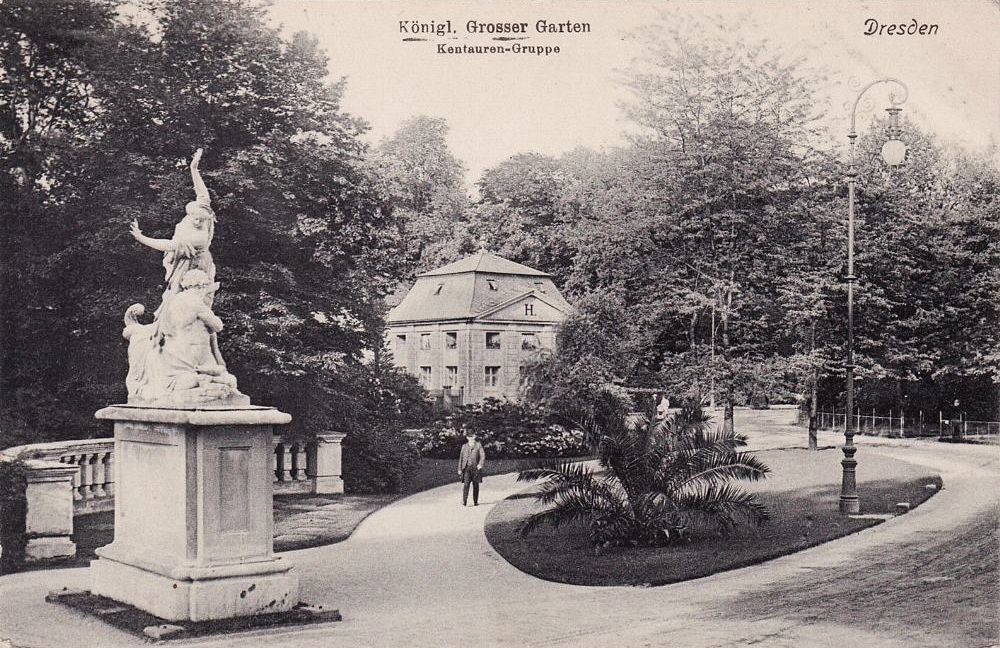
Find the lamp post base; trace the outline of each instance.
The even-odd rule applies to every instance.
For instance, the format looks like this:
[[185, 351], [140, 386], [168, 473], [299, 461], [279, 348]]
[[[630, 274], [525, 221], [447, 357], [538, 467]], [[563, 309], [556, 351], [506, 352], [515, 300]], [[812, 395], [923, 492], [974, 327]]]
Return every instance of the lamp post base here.
[[860, 511], [860, 502], [858, 496], [848, 497], [841, 496], [839, 503], [839, 510], [841, 514], [858, 514]]
[[856, 514], [860, 512], [860, 501], [857, 494], [856, 483], [856, 468], [857, 462], [854, 458], [857, 448], [852, 444], [841, 447], [845, 457], [841, 463], [843, 468], [842, 485], [839, 503], [839, 509], [841, 514]]

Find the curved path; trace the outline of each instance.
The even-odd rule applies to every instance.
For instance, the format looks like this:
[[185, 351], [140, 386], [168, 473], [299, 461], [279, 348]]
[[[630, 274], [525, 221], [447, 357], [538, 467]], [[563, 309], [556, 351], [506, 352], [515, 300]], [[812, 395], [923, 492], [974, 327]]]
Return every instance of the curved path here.
[[[456, 486], [442, 487], [404, 499], [370, 516], [347, 542], [289, 553], [301, 577], [301, 600], [343, 611], [344, 622], [322, 626], [262, 631], [232, 637], [175, 641], [172, 645], [317, 647], [356, 646], [665, 646], [718, 647], [756, 645], [790, 647], [983, 647], [995, 644], [996, 589], [970, 602], [979, 626], [951, 613], [964, 602], [949, 599], [936, 603], [944, 622], [926, 623], [924, 607], [906, 607], [937, 587], [968, 586], [946, 573], [956, 565], [942, 565], [929, 577], [923, 568], [956, 544], [980, 543], [994, 553], [957, 556], [995, 585], [997, 576], [995, 544], [981, 538], [983, 524], [995, 526], [1000, 458], [997, 447], [859, 438], [861, 462], [867, 452], [879, 452], [940, 471], [946, 489], [912, 512], [851, 536], [773, 561], [689, 582], [655, 588], [568, 586], [537, 580], [512, 568], [489, 547], [482, 530], [489, 506], [524, 487], [509, 475], [486, 480], [480, 507], [462, 508]], [[0, 578], [0, 639], [7, 638], [16, 646], [95, 646], [142, 645], [141, 641], [66, 609], [41, 602], [45, 592], [58, 586], [87, 587], [87, 569], [31, 572]], [[804, 434], [799, 427], [753, 437], [757, 448], [800, 444]], [[820, 443], [836, 444], [837, 436], [826, 434]]]

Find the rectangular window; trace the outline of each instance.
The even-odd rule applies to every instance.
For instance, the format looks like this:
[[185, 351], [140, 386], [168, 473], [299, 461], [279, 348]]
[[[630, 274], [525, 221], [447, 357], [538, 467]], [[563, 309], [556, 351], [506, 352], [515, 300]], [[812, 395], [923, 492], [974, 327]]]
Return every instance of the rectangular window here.
[[446, 332], [446, 348], [451, 349], [457, 348], [457, 332]]
[[498, 289], [495, 280], [491, 279], [486, 279], [488, 286], [491, 291], [497, 291]]
[[458, 366], [446, 366], [447, 376], [447, 380], [446, 384], [449, 385], [454, 386], [458, 384]]
[[535, 333], [524, 333], [522, 335], [521, 350], [537, 350], [540, 346], [539, 339]]
[[485, 373], [484, 378], [484, 383], [486, 387], [497, 387], [500, 368], [499, 366], [484, 366]]
[[501, 332], [487, 332], [485, 339], [485, 345], [487, 349], [501, 349]]
[[528, 384], [528, 374], [526, 366], [519, 366], [518, 370], [519, 378], [519, 385], [522, 387], [526, 387]]
[[534, 281], [535, 289], [540, 292], [544, 293], [546, 292], [544, 282], [536, 281], [535, 283]]
[[441, 292], [443, 288], [443, 284], [438, 284], [435, 289], [433, 293], [434, 295], [438, 295], [442, 293]]
[[406, 334], [397, 334], [396, 337], [396, 344], [397, 348], [405, 347], [406, 343]]
[[431, 349], [431, 334], [427, 333], [420, 334], [420, 350], [427, 350]]
[[421, 366], [421, 377], [420, 375], [421, 382], [425, 388], [429, 388], [432, 383], [432, 367], [428, 366]]

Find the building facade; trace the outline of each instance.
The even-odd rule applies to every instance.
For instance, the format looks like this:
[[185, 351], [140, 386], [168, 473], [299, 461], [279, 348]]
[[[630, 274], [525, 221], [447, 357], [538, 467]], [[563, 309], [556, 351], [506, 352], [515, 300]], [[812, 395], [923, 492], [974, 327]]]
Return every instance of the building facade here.
[[524, 385], [523, 369], [536, 355], [554, 347], [554, 327], [566, 316], [570, 307], [554, 284], [550, 275], [481, 250], [475, 255], [420, 275], [402, 301], [390, 311], [387, 320], [387, 340], [397, 366], [416, 376], [431, 393], [447, 403], [466, 404], [478, 402], [488, 397], [518, 400]]

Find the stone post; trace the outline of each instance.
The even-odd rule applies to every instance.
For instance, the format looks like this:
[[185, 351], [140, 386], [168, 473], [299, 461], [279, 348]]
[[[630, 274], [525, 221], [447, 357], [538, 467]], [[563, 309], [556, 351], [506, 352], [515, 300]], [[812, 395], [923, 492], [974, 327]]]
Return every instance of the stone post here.
[[313, 478], [313, 494], [339, 494], [344, 492], [344, 483], [342, 477], [342, 444], [345, 434], [338, 433], [317, 434], [316, 441], [316, 451], [315, 474]]
[[97, 550], [99, 559], [91, 563], [92, 592], [136, 607], [169, 621], [200, 621], [287, 611], [298, 603], [298, 580], [288, 560], [273, 556], [272, 449], [273, 426], [289, 422], [292, 417], [273, 408], [251, 406], [196, 409], [117, 405], [99, 411], [96, 418], [114, 421], [116, 476], [115, 501], [115, 535], [113, 543]]
[[76, 545], [71, 539], [73, 531], [73, 478], [78, 470], [78, 466], [42, 460], [26, 460], [27, 471], [26, 497], [27, 507], [25, 528], [28, 538], [24, 559], [29, 562], [76, 556]]

